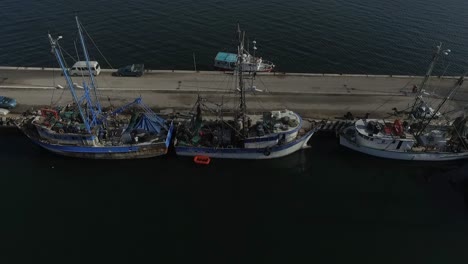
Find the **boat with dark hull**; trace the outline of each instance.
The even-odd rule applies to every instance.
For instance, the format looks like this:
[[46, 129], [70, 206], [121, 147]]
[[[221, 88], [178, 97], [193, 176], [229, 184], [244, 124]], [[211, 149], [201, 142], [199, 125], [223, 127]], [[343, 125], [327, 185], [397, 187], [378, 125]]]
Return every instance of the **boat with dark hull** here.
[[[61, 36], [54, 40], [49, 33], [49, 38], [52, 50], [61, 68], [73, 98], [73, 102], [65, 107], [58, 106], [50, 108], [45, 108], [26, 113], [17, 123], [18, 127], [36, 144], [54, 153], [66, 156], [95, 159], [124, 159], [147, 158], [163, 155], [167, 153], [171, 141], [173, 129], [172, 123], [159, 116], [143, 103], [141, 98], [137, 98], [132, 102], [116, 109], [103, 110], [99, 101], [93, 74], [88, 74], [89, 81], [87, 83], [83, 75], [83, 94], [79, 96], [65, 66], [64, 60], [58, 40], [60, 40]], [[89, 73], [92, 73], [79, 19], [76, 18], [80, 38]]]

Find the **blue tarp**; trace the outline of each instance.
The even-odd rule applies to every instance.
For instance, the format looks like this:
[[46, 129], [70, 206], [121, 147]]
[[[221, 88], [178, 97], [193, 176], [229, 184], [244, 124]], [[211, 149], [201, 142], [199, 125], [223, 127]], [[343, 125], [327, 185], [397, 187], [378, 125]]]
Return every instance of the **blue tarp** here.
[[218, 52], [215, 59], [217, 61], [224, 61], [229, 63], [232, 62], [237, 62], [237, 54], [231, 53], [222, 52]]
[[164, 119], [156, 115], [149, 114], [143, 113], [140, 117], [138, 121], [133, 128], [136, 129], [142, 129], [147, 131], [151, 133], [160, 133], [161, 129], [164, 125]]

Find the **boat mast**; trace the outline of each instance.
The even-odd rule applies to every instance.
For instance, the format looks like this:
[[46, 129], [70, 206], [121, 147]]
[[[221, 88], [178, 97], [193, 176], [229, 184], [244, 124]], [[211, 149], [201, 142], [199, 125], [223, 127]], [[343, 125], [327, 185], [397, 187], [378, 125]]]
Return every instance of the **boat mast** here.
[[244, 51], [243, 40], [244, 34], [241, 33], [240, 28], [238, 23], [239, 45], [238, 47], [237, 70], [239, 78], [240, 102], [240, 115], [242, 118], [242, 129], [241, 133], [245, 139], [247, 137], [248, 127], [247, 129], [246, 110], [245, 93], [243, 75], [243, 55]]
[[[432, 60], [426, 73], [424, 78], [421, 83], [418, 90], [418, 94], [414, 103], [412, 107], [411, 113], [413, 113], [419, 102], [420, 101], [422, 101], [422, 95], [424, 91], [424, 89], [431, 75], [435, 65], [440, 55], [442, 48], [442, 42], [439, 42], [439, 44], [437, 47], [436, 51], [434, 52]], [[446, 56], [451, 51], [448, 49], [443, 51]]]
[[[99, 113], [101, 113], [101, 106], [97, 95], [95, 81], [93, 73], [91, 69], [89, 61], [90, 61], [86, 46], [84, 40], [82, 32], [82, 29], [79, 21], [78, 16], [75, 16], [76, 22], [78, 29], [80, 40], [85, 58], [86, 63], [91, 81], [93, 91], [94, 91], [95, 100], [94, 105], [98, 110]], [[94, 114], [94, 109], [92, 109], [92, 110]]]
[[61, 68], [67, 82], [72, 95], [73, 99], [79, 110], [79, 112], [88, 133], [91, 133], [91, 128], [87, 118], [86, 117], [78, 99], [78, 98], [74, 89], [74, 85], [69, 75], [68, 76], [68, 71], [65, 66], [63, 60], [63, 56], [61, 52], [57, 46], [58, 46], [58, 42], [62, 37], [63, 36], [58, 36], [58, 38], [54, 40], [50, 34], [48, 34], [48, 35], [52, 49], [52, 51], [56, 57], [57, 60]]
[[429, 124], [435, 117], [441, 108], [451, 97], [457, 89], [461, 87], [464, 81], [464, 79], [468, 72], [467, 72], [461, 76], [456, 83], [454, 87], [449, 93], [438, 106], [437, 109], [436, 108], [431, 116], [422, 127], [423, 128], [419, 129], [416, 135], [420, 135], [426, 128]]

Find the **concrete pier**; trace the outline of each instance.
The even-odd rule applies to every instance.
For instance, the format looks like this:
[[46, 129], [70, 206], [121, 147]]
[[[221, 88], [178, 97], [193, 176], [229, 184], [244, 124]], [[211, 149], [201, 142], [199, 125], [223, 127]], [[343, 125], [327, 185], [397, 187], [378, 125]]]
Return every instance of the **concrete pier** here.
[[[311, 118], [330, 118], [350, 112], [357, 116], [369, 113], [374, 117], [384, 117], [393, 112], [392, 108], [403, 110], [412, 104], [415, 95], [412, 91], [413, 85], [419, 85], [422, 76], [358, 75], [283, 73], [256, 73], [255, 87], [263, 92], [247, 92], [248, 111], [257, 111], [289, 108]], [[103, 105], [107, 106], [110, 102], [119, 105], [141, 95], [145, 103], [153, 108], [183, 110], [191, 109], [199, 93], [211, 101], [216, 103], [225, 102], [225, 108], [234, 107], [234, 100], [228, 101], [233, 97], [235, 80], [232, 73], [209, 71], [204, 72], [184, 71], [148, 71], [141, 77], [116, 77], [111, 74], [114, 70], [104, 70], [96, 77], [99, 95]], [[66, 83], [59, 69], [40, 68], [0, 67], [0, 95], [16, 98], [19, 106], [11, 112], [21, 112], [31, 107], [55, 104], [66, 104], [71, 102], [71, 95], [66, 87]], [[426, 90], [445, 96], [456, 81], [457, 77], [432, 77]], [[448, 104], [449, 108], [455, 109], [465, 105], [468, 98], [465, 83]], [[72, 77], [79, 93], [83, 77]], [[431, 98], [436, 106], [440, 98]], [[58, 89], [59, 85], [66, 89]]]

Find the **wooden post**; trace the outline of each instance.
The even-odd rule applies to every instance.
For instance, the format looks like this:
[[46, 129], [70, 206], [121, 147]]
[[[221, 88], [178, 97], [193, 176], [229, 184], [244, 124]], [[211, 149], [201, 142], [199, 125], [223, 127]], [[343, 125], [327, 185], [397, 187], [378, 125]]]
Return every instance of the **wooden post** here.
[[196, 61], [195, 57], [195, 53], [193, 51], [193, 56], [194, 66], [195, 72], [197, 72]]

